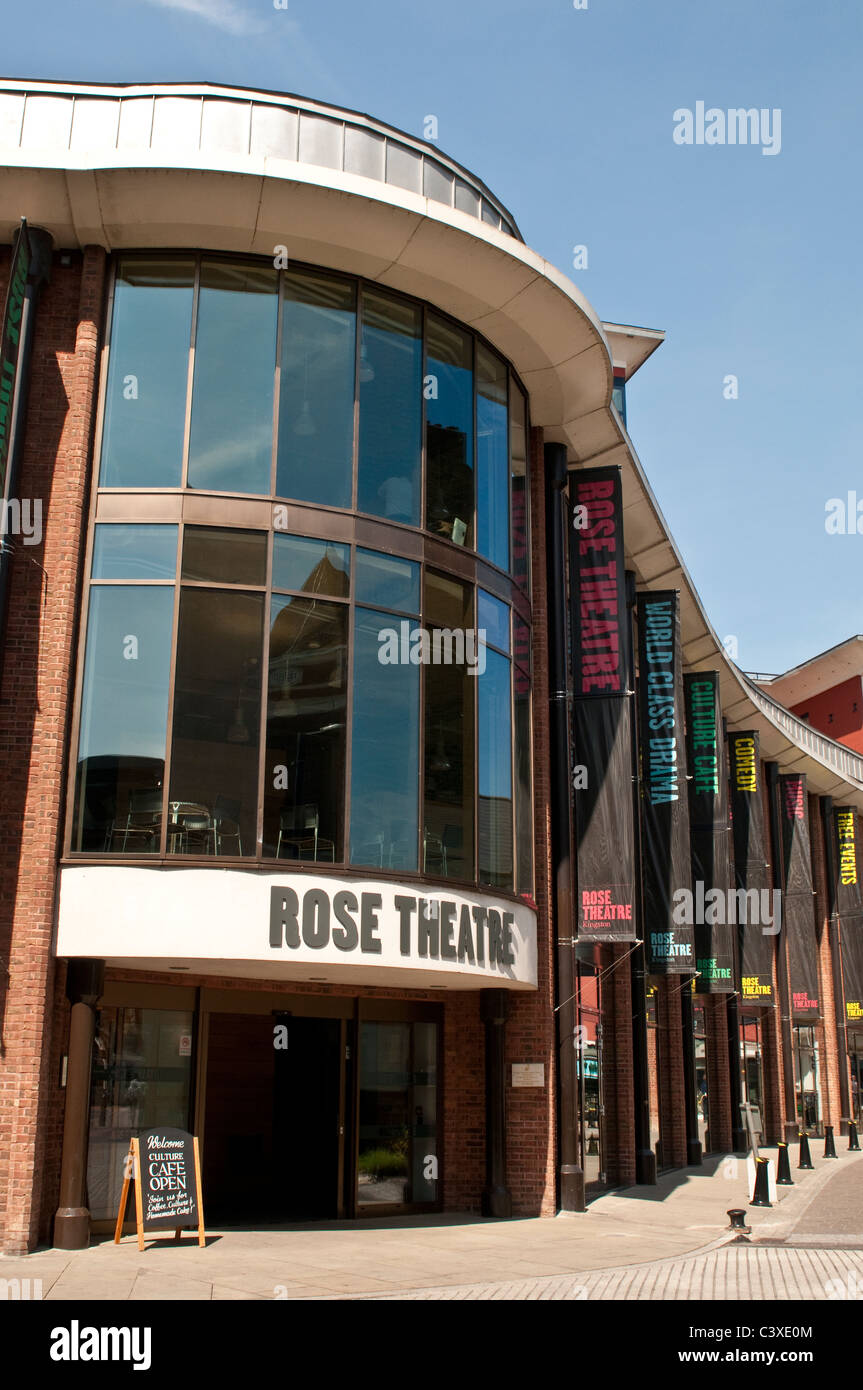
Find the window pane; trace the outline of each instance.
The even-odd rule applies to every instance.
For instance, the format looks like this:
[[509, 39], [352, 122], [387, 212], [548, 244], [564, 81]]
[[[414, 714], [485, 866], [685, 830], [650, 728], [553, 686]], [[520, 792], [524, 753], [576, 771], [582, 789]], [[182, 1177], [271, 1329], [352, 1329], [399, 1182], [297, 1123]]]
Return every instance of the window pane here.
[[129, 1151], [130, 1139], [149, 1126], [168, 1126], [186, 1129], [189, 1123], [189, 1105], [192, 1077], [191, 1046], [185, 1051], [182, 1040], [194, 1036], [194, 1011], [107, 1007], [99, 1007], [91, 1073], [87, 1189], [88, 1207], [93, 1219], [114, 1220], [119, 1207], [124, 1173], [124, 1160]]
[[512, 383], [510, 406], [512, 544], [512, 574], [518, 584], [528, 592], [530, 587], [529, 561], [529, 503], [527, 449], [527, 405], [525, 395]]
[[[423, 832], [423, 870], [432, 876], [474, 878], [474, 703], [477, 681], [466, 664], [429, 664], [425, 666], [425, 723], [424, 738], [425, 798]], [[463, 630], [473, 626], [472, 589], [433, 571], [426, 571], [424, 624], [433, 636], [435, 629]]]
[[383, 664], [381, 636], [398, 632], [398, 617], [359, 609], [355, 613], [351, 796], [351, 863], [414, 871], [417, 867], [419, 729], [419, 666], [406, 663]]
[[426, 385], [427, 512], [428, 529], [457, 543], [473, 546], [474, 490], [473, 457], [473, 337], [430, 314], [428, 321], [426, 376], [434, 379]]
[[356, 553], [356, 601], [389, 608], [394, 611], [415, 614], [419, 614], [420, 596], [419, 588], [420, 566], [414, 562], [359, 548]]
[[510, 653], [510, 611], [508, 606], [490, 594], [480, 589], [478, 593], [478, 610], [477, 625], [480, 631], [485, 630], [485, 642]]
[[221, 528], [188, 527], [184, 530], [182, 573], [183, 579], [230, 584], [261, 585], [266, 584], [267, 532]]
[[477, 342], [477, 550], [505, 571], [509, 569], [509, 454], [507, 420], [507, 368], [502, 360]]
[[530, 648], [530, 631], [526, 624], [514, 617], [514, 641], [516, 660], [513, 673], [514, 683], [514, 741], [516, 824], [516, 892], [533, 894], [533, 818], [531, 764], [531, 709], [529, 668]]
[[264, 595], [185, 588], [181, 594], [175, 687], [168, 840], [169, 853], [254, 855], [256, 847], [256, 818], [263, 608]]
[[179, 487], [181, 478], [193, 294], [194, 264], [191, 259], [175, 261], [124, 261], [119, 265], [115, 288], [101, 466], [102, 487]]
[[363, 296], [363, 312], [360, 381], [360, 416], [358, 510], [413, 525], [419, 524], [420, 508], [422, 328], [421, 310], [406, 302], [366, 291]]
[[273, 587], [277, 589], [292, 589], [344, 597], [349, 594], [350, 547], [337, 543], [277, 534], [274, 537], [273, 562]]
[[356, 291], [353, 282], [301, 272], [284, 272], [285, 292], [282, 329], [277, 488], [279, 496], [349, 508], [352, 500], [352, 465], [355, 380]]
[[348, 607], [305, 597], [272, 598], [268, 686], [267, 747], [264, 780], [264, 854], [280, 858], [308, 861], [341, 862], [343, 858]]
[[278, 277], [275, 269], [203, 261], [201, 271], [196, 338], [188, 480], [190, 487], [269, 495], [272, 451]]
[[92, 579], [133, 579], [144, 580], [175, 579], [176, 566], [178, 527], [174, 525], [113, 524], [96, 526], [92, 559]]
[[82, 702], [73, 847], [78, 850], [149, 853], [158, 852], [165, 754], [174, 597], [173, 587], [101, 586], [91, 589]]
[[478, 876], [481, 883], [512, 889], [513, 875], [512, 832], [512, 807], [510, 662], [495, 651], [488, 651], [486, 669], [479, 677], [479, 727]]

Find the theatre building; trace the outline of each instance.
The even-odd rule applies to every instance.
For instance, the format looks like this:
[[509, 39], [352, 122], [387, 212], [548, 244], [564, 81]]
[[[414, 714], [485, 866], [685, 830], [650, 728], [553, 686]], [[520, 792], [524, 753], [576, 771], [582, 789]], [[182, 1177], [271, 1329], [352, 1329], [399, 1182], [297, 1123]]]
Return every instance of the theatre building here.
[[575, 285], [525, 244], [512, 216], [483, 182], [432, 145], [367, 116], [290, 96], [203, 85], [129, 87], [0, 82], [0, 456], [5, 484], [0, 689], [0, 1249], [18, 1253], [45, 1242], [75, 1249], [113, 1226], [130, 1138], [150, 1126], [178, 1126], [200, 1137], [207, 1224], [331, 1220], [470, 1210], [501, 1218], [580, 1210], [596, 1193], [743, 1146], [740, 1102], [752, 1104], [765, 1143], [858, 1118], [863, 1042], [863, 920], [856, 852], [863, 757], [810, 727], [736, 669], [716, 637], [654, 499], [626, 428], [625, 383], [661, 343], [663, 333], [602, 321]]

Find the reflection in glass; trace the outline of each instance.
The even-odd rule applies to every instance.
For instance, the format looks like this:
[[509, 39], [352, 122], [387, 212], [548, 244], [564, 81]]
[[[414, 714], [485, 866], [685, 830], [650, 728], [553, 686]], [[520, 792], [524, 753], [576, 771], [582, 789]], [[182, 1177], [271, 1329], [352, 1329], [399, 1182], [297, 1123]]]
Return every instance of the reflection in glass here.
[[512, 544], [512, 574], [517, 583], [528, 593], [530, 588], [529, 523], [528, 519], [529, 507], [527, 445], [527, 405], [525, 396], [513, 382], [511, 391], [510, 410]]
[[420, 602], [420, 566], [414, 562], [373, 551], [358, 548], [356, 554], [356, 601], [390, 609], [402, 613], [418, 614]]
[[132, 1137], [152, 1124], [188, 1129], [194, 1019], [192, 1010], [168, 1010], [101, 1006], [98, 1012], [91, 1071], [87, 1179], [88, 1207], [94, 1220], [114, 1219], [118, 1210], [124, 1175], [124, 1161]]
[[359, 421], [358, 510], [392, 520], [418, 526], [420, 518], [420, 484], [422, 393], [422, 312], [409, 302], [366, 290], [363, 299]]
[[262, 586], [266, 583], [267, 533], [263, 531], [187, 526], [184, 531], [182, 567], [182, 578], [202, 582]]
[[[472, 878], [474, 873], [474, 702], [478, 676], [471, 675], [467, 665], [430, 664], [425, 666], [425, 717], [424, 744], [425, 791], [422, 870], [440, 877]], [[468, 586], [428, 569], [425, 582], [424, 625], [432, 635], [436, 629], [467, 629], [473, 627], [472, 591]]]
[[498, 653], [490, 649], [486, 654], [486, 670], [479, 676], [478, 745], [478, 876], [480, 882], [501, 888], [512, 888], [513, 874], [512, 816], [511, 719], [510, 662]]
[[509, 568], [509, 451], [507, 420], [507, 369], [504, 362], [478, 342], [476, 348], [477, 400], [477, 551], [505, 571]]
[[180, 487], [193, 298], [194, 261], [190, 260], [128, 260], [120, 262], [115, 283], [109, 370], [106, 394], [100, 482], [102, 487]]
[[278, 289], [278, 275], [274, 269], [204, 260], [201, 266], [195, 351], [188, 480], [189, 487], [232, 492], [266, 494], [270, 492]]
[[169, 853], [254, 855], [256, 848], [256, 821], [262, 634], [264, 595], [184, 587], [181, 595], [176, 663], [168, 837]]
[[278, 858], [338, 862], [343, 860], [342, 832], [344, 809], [348, 606], [306, 597], [272, 597], [268, 687], [266, 761], [264, 772], [264, 854]]
[[290, 589], [339, 597], [347, 597], [349, 592], [350, 549], [343, 544], [276, 533], [274, 537], [273, 560], [273, 589]]
[[411, 664], [382, 664], [380, 634], [388, 630], [398, 632], [399, 617], [358, 608], [355, 613], [350, 832], [351, 863], [411, 871], [417, 870], [419, 724], [419, 667]]
[[175, 579], [176, 571], [178, 527], [174, 525], [121, 524], [95, 526], [91, 578], [105, 580], [123, 579], [146, 580]]
[[359, 1131], [357, 1205], [362, 1206], [404, 1205], [436, 1202], [438, 1192], [437, 1153], [437, 1024], [430, 1022], [364, 1022], [360, 1023]]
[[508, 606], [495, 597], [480, 588], [477, 592], [477, 626], [480, 631], [485, 630], [485, 642], [509, 654], [510, 646], [510, 611]]
[[76, 850], [127, 853], [155, 853], [159, 850], [173, 616], [174, 587], [105, 586], [91, 589], [82, 698], [73, 846]]
[[516, 892], [533, 895], [533, 819], [531, 765], [531, 697], [529, 670], [529, 628], [514, 614], [513, 630], [516, 661], [513, 668], [514, 696], [514, 747], [516, 846]]
[[427, 528], [462, 545], [473, 546], [474, 486], [473, 463], [473, 337], [444, 320], [429, 314], [427, 327], [426, 404], [427, 499]]
[[284, 299], [282, 329], [278, 443], [277, 495], [344, 508], [351, 506], [354, 416], [356, 338], [356, 290], [354, 282], [307, 272], [284, 272]]

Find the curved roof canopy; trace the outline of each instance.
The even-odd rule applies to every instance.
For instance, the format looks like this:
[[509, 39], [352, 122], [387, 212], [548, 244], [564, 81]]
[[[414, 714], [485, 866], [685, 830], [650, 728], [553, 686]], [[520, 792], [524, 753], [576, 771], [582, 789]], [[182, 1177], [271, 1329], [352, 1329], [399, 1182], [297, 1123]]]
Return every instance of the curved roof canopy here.
[[771, 699], [730, 661], [706, 614], [612, 400], [614, 359], [635, 370], [662, 338], [656, 331], [609, 324], [607, 334], [593, 307], [569, 279], [522, 242], [512, 217], [480, 180], [432, 146], [365, 116], [293, 97], [199, 84], [130, 87], [0, 81], [0, 233], [9, 238], [21, 215], [52, 232], [58, 247], [203, 248], [271, 256], [283, 245], [291, 258], [358, 274], [433, 303], [486, 336], [513, 364], [531, 395], [531, 422], [544, 428], [546, 439], [566, 443], [573, 466], [619, 465], [623, 481], [627, 561], [643, 587], [679, 589], [684, 657], [690, 668], [718, 670], [724, 711], [730, 727], [759, 731], [763, 756], [807, 775], [810, 790], [863, 809], [863, 758], [813, 730]]

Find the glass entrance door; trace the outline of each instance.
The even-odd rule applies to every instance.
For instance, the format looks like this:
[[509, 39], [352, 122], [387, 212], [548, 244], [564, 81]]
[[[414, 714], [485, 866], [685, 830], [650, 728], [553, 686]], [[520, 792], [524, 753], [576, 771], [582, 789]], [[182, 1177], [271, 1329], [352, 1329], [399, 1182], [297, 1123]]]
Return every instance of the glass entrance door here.
[[793, 1032], [795, 1081], [798, 1125], [809, 1133], [821, 1135], [820, 1087], [818, 1061], [818, 1051], [814, 1028], [810, 1025], [795, 1025]]
[[761, 1021], [757, 1016], [743, 1015], [740, 1025], [740, 1051], [744, 1101], [757, 1109], [758, 1115], [755, 1121], [759, 1142], [763, 1143], [764, 1133], [762, 1046]]
[[602, 1028], [600, 1006], [599, 969], [592, 965], [578, 963], [578, 1031], [576, 1037], [576, 1072], [578, 1081], [581, 1140], [581, 1159], [586, 1188], [599, 1188], [605, 1181], [605, 1171], [603, 1159], [602, 1052]]
[[437, 1204], [439, 1197], [438, 1106], [438, 1025], [434, 1021], [362, 1020], [359, 1031], [359, 1110], [356, 1202], [359, 1214]]

